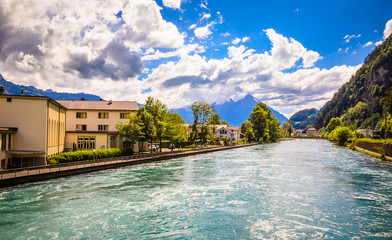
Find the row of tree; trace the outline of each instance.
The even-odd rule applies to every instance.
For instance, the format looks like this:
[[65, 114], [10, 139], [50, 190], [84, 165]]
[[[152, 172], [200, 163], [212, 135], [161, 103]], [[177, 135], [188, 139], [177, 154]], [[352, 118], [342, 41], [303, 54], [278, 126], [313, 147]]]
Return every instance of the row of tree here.
[[179, 142], [185, 140], [187, 137], [187, 130], [183, 125], [185, 122], [179, 114], [168, 110], [166, 105], [159, 100], [152, 97], [148, 97], [145, 102], [145, 103], [135, 114], [130, 116], [129, 122], [125, 123], [118, 123], [116, 126], [120, 133], [120, 137], [125, 141], [134, 144], [138, 141], [143, 142], [150, 142], [151, 144], [155, 140], [159, 140], [162, 147], [162, 141], [167, 140], [171, 142]]

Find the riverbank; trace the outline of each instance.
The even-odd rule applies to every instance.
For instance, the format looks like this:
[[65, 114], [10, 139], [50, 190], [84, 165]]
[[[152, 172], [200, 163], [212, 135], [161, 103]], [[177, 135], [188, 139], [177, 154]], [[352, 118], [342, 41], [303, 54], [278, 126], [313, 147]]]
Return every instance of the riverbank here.
[[6, 171], [1, 171], [0, 188], [21, 184], [46, 180], [54, 178], [64, 177], [74, 175], [115, 168], [133, 165], [153, 162], [167, 160], [175, 158], [201, 154], [238, 148], [256, 145], [260, 143], [248, 143], [250, 144], [245, 144], [223, 147], [216, 147], [185, 151], [178, 151], [161, 153], [136, 155], [125, 157], [114, 158], [106, 161], [97, 160], [91, 161], [84, 161], [80, 163], [76, 162], [69, 164], [58, 165], [57, 167], [50, 167], [46, 166], [39, 168], [30, 168]]

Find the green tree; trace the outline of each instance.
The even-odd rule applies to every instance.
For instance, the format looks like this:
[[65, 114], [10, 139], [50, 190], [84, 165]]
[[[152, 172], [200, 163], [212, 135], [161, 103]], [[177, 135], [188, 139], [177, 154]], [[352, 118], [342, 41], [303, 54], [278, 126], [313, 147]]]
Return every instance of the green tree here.
[[328, 124], [327, 127], [328, 133], [330, 133], [336, 128], [339, 126], [343, 126], [343, 124], [341, 120], [339, 119], [341, 118], [335, 117], [337, 118], [332, 118]]
[[[193, 125], [195, 126], [191, 127], [197, 131], [194, 135], [194, 140], [200, 139], [205, 144], [207, 140], [207, 136], [209, 132], [209, 120], [212, 114], [214, 114], [214, 110], [212, 106], [209, 104], [203, 101], [197, 101], [193, 103], [192, 102], [191, 109], [193, 113], [194, 121]], [[200, 134], [196, 134], [199, 130], [200, 128]]]
[[263, 138], [263, 141], [267, 142], [272, 141], [277, 141], [281, 136], [281, 131], [279, 126], [279, 122], [273, 115], [272, 111], [268, 108], [266, 104], [262, 103], [258, 103], [253, 109], [253, 111], [248, 118], [252, 125], [252, 128], [254, 132], [255, 138]]
[[4, 86], [0, 85], [0, 94], [4, 94], [3, 93], [5, 90]]
[[293, 131], [293, 127], [290, 123], [286, 122], [284, 122], [281, 128], [282, 132], [282, 136], [285, 137], [291, 137], [291, 135]]
[[[167, 109], [166, 105], [161, 102], [160, 100], [150, 96], [146, 99], [144, 107], [143, 106], [150, 115], [151, 115], [155, 130], [154, 133], [156, 135], [152, 136], [160, 141], [160, 145], [162, 146], [162, 142], [164, 135], [166, 125], [165, 122], [165, 114], [166, 116], [168, 110]], [[160, 151], [162, 151], [162, 148], [160, 148]]]
[[183, 126], [185, 122], [179, 114], [172, 111], [169, 111], [165, 116], [165, 123], [166, 125], [164, 134], [165, 138], [166, 139], [170, 141], [172, 143], [178, 143], [186, 139], [187, 135], [187, 128]]
[[349, 128], [344, 126], [338, 126], [328, 135], [329, 139], [330, 139], [337, 142], [342, 145], [344, 145], [350, 137], [352, 133], [351, 132]]
[[[154, 123], [153, 117], [152, 116], [147, 110], [144, 106], [138, 110], [136, 115], [140, 121], [141, 133], [143, 134], [139, 137], [142, 142], [146, 141], [150, 141], [151, 145], [152, 144], [156, 129]], [[151, 151], [152, 153], [152, 148]]]
[[144, 135], [142, 131], [141, 123], [139, 118], [135, 115], [134, 115], [130, 117], [129, 122], [128, 122], [124, 124], [120, 123], [116, 124], [116, 129], [119, 130], [119, 136], [124, 140], [131, 143], [132, 145], [136, 143], [138, 140], [142, 140]]

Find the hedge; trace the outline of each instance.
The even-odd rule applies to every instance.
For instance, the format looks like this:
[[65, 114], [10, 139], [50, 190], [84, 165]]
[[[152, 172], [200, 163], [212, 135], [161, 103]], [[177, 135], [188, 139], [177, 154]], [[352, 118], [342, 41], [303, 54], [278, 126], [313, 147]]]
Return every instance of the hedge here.
[[386, 140], [381, 139], [377, 139], [361, 138], [363, 139], [359, 139], [355, 142], [355, 146], [374, 152], [379, 152], [379, 150], [377, 149], [381, 148], [385, 151], [385, 155], [388, 156], [392, 156], [392, 139], [384, 139]]
[[131, 148], [113, 148], [109, 149], [100, 149], [95, 151], [95, 155], [93, 150], [78, 151], [72, 152], [67, 152], [52, 156], [49, 157], [47, 162], [50, 164], [69, 162], [82, 161], [97, 159], [108, 158], [116, 157], [133, 155], [133, 149]]

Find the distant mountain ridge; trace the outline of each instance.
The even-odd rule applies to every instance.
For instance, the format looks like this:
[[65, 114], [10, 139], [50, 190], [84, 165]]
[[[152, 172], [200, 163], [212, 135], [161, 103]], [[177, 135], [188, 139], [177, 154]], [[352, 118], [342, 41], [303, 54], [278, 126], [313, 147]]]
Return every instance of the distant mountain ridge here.
[[348, 82], [343, 85], [334, 95], [332, 99], [326, 103], [315, 121], [314, 126], [318, 129], [327, 126], [331, 118], [340, 117], [346, 126], [353, 125], [358, 128], [375, 128], [378, 122], [382, 121], [384, 110], [386, 91], [392, 87], [392, 33], [387, 39], [367, 56], [363, 64], [351, 78]]
[[306, 109], [299, 111], [292, 115], [288, 121], [288, 123], [292, 124], [292, 126], [296, 129], [303, 129], [308, 125], [312, 125], [317, 117], [318, 113], [318, 110], [314, 108], [310, 109]]
[[6, 92], [4, 93], [14, 95], [20, 95], [23, 88], [24, 94], [28, 96], [46, 96], [51, 98], [55, 100], [79, 100], [82, 98], [89, 101], [97, 101], [101, 99], [102, 98], [96, 95], [83, 93], [62, 93], [56, 92], [50, 89], [46, 90], [38, 89], [32, 86], [30, 86], [18, 85], [4, 79], [2, 75], [0, 73], [0, 85], [4, 86]]
[[[220, 114], [222, 120], [226, 120], [232, 126], [240, 126], [243, 122], [247, 120], [251, 112], [253, 112], [253, 108], [261, 101], [253, 96], [248, 94], [243, 98], [237, 101], [231, 100], [222, 104], [211, 104], [216, 110], [216, 112]], [[191, 124], [193, 120], [193, 115], [190, 106], [184, 108], [178, 109], [173, 109], [178, 113], [179, 113], [186, 123]], [[281, 123], [288, 121], [286, 117], [277, 111], [269, 107], [277, 119]]]

